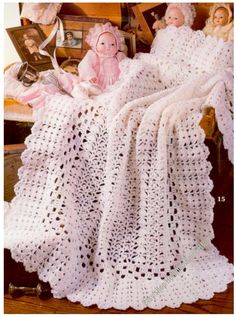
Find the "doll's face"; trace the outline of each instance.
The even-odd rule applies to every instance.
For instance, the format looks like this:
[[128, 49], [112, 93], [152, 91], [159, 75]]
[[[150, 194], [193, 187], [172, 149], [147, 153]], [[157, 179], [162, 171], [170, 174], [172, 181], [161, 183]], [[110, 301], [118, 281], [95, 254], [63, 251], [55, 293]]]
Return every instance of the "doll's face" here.
[[96, 47], [97, 52], [100, 56], [107, 57], [112, 57], [116, 54], [117, 50], [117, 46], [115, 37], [110, 33], [108, 32], [102, 33], [99, 37]]
[[223, 26], [227, 24], [228, 22], [228, 11], [224, 8], [219, 8], [215, 11], [213, 21], [216, 26]]
[[167, 12], [169, 13], [165, 16], [166, 24], [169, 25], [173, 25], [177, 27], [179, 27], [183, 25], [184, 23], [184, 16], [181, 11], [177, 8], [172, 8]]

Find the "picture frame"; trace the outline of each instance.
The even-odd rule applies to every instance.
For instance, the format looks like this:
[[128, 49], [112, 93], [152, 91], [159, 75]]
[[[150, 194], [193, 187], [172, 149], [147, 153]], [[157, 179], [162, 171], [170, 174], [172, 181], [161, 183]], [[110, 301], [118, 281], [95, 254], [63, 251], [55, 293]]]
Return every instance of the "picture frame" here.
[[[52, 68], [51, 59], [47, 56], [41, 55], [38, 50], [39, 45], [46, 39], [43, 33], [37, 24], [29, 24], [29, 25], [7, 28], [6, 30], [16, 50], [20, 57], [23, 62], [27, 62], [40, 71], [46, 70]], [[49, 54], [52, 54], [50, 47], [47, 46], [45, 49]]]
[[128, 57], [133, 58], [136, 53], [136, 35], [134, 33], [126, 32], [122, 30], [119, 30], [119, 31], [121, 35], [124, 39], [125, 44], [127, 48], [127, 52], [124, 52]]
[[[145, 41], [146, 39], [147, 44], [151, 45], [155, 35], [155, 31], [152, 27], [155, 21], [155, 17], [154, 17], [156, 13], [158, 15], [158, 19], [161, 19], [164, 15], [167, 8], [167, 4], [165, 3], [142, 3], [135, 5], [131, 8], [136, 18], [142, 29], [145, 36]], [[155, 14], [153, 15], [150, 13], [154, 12]]]
[[66, 47], [74, 49], [81, 49], [82, 47], [83, 36], [83, 32], [80, 30], [68, 30], [68, 29], [64, 31], [64, 40], [63, 42], [60, 35], [60, 31], [57, 31], [56, 38], [56, 47]]
[[[79, 43], [76, 45], [64, 45], [60, 43], [60, 36], [58, 32], [57, 36], [50, 43], [50, 47], [52, 51], [56, 46], [56, 55], [59, 61], [63, 61], [68, 58], [75, 59], [82, 59], [85, 55], [90, 47], [86, 42], [86, 37], [88, 33], [89, 29], [95, 26], [95, 24], [103, 24], [110, 21], [104, 18], [98, 18], [83, 16], [68, 15], [60, 14], [59, 17], [62, 21], [65, 35], [68, 33], [72, 33]], [[52, 30], [53, 25], [46, 25], [38, 24], [43, 33], [45, 37], [48, 37]]]

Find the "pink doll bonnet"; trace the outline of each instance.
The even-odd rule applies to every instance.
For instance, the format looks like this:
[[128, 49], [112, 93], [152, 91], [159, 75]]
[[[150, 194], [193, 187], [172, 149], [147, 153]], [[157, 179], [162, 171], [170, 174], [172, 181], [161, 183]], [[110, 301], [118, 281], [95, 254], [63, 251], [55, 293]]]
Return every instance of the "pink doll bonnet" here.
[[210, 8], [209, 15], [209, 20], [208, 18], [207, 23], [209, 23], [213, 24], [213, 21], [214, 15], [217, 9], [221, 8], [225, 8], [228, 12], [228, 21], [227, 25], [228, 24], [232, 21], [232, 12], [230, 6], [230, 4], [222, 3], [216, 3]]
[[122, 37], [117, 27], [112, 26], [110, 22], [105, 23], [107, 24], [100, 25], [96, 25], [92, 28], [89, 29], [89, 32], [86, 38], [86, 42], [90, 45], [92, 49], [96, 51], [96, 45], [98, 41], [99, 36], [102, 34], [107, 32], [112, 34], [115, 37], [117, 45], [117, 50], [120, 50], [122, 41]]
[[178, 8], [182, 13], [184, 17], [184, 25], [191, 27], [194, 21], [194, 19], [196, 16], [196, 12], [194, 6], [189, 3], [169, 3], [165, 15], [166, 16], [171, 8]]

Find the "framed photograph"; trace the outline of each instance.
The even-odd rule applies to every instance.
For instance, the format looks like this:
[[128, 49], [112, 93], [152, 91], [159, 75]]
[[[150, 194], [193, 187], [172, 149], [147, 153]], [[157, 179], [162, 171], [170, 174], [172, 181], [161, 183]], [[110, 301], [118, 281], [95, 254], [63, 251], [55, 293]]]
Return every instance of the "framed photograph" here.
[[155, 31], [152, 27], [155, 21], [156, 21], [155, 17], [159, 17], [157, 18], [160, 19], [165, 15], [165, 12], [167, 8], [167, 4], [165, 3], [143, 3], [132, 6], [132, 8], [133, 12], [145, 35], [146, 40], [149, 45], [151, 44], [153, 40], [155, 35]]
[[131, 58], [135, 55], [136, 51], [136, 35], [134, 33], [126, 32], [122, 30], [120, 30], [120, 32], [124, 39], [124, 52], [127, 56]]
[[83, 33], [83, 32], [81, 29], [80, 31], [74, 30], [68, 30], [68, 29], [64, 31], [64, 42], [61, 38], [59, 30], [57, 33], [56, 40], [56, 47], [66, 47], [74, 49], [82, 49]]
[[[59, 32], [57, 33], [56, 40], [55, 38], [50, 42], [50, 46], [53, 51], [56, 46], [57, 49], [56, 54], [59, 60], [71, 58], [72, 59], [82, 59], [90, 47], [85, 40], [87, 35], [90, 28], [95, 26], [95, 24], [103, 24], [110, 21], [108, 19], [100, 18], [94, 18], [85, 16], [65, 15], [59, 15], [59, 16], [63, 23], [65, 39], [64, 43], [61, 41]], [[51, 25], [44, 25], [40, 24], [39, 26], [43, 32], [46, 38], [48, 37], [52, 30], [53, 26]]]
[[[46, 69], [52, 68], [52, 66], [50, 58], [39, 53], [39, 45], [46, 39], [43, 33], [40, 29], [37, 24], [29, 24], [31, 25], [22, 26], [18, 27], [8, 28], [6, 30], [18, 53], [23, 62], [27, 62], [33, 66], [39, 71], [48, 70]], [[49, 47], [46, 47], [45, 50], [51, 54], [51, 51]]]

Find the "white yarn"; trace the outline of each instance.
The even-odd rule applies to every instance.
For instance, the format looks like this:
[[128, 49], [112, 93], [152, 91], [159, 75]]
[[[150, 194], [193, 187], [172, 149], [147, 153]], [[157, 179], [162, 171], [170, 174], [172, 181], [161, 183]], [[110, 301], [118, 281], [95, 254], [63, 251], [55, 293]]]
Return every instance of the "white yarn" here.
[[223, 132], [229, 137], [228, 124], [219, 114], [229, 115], [228, 105], [231, 101], [232, 80], [228, 71], [232, 64], [232, 48], [228, 44], [204, 38], [202, 34], [185, 28], [168, 28], [159, 32], [152, 49], [152, 54], [141, 54], [134, 60], [127, 59], [122, 62], [121, 80], [106, 92], [92, 99], [73, 99], [68, 96], [53, 96], [49, 98], [41, 118], [33, 126], [32, 133], [26, 140], [27, 149], [22, 154], [23, 167], [19, 171], [19, 181], [15, 187], [15, 195], [5, 221], [5, 245], [11, 249], [12, 257], [17, 261], [23, 262], [27, 271], [37, 271], [41, 280], [50, 282], [54, 298], [66, 297], [73, 302], [78, 301], [85, 306], [96, 304], [99, 308], [106, 309], [111, 307], [124, 310], [131, 307], [140, 311], [146, 307], [157, 309], [167, 306], [175, 308], [184, 303], [190, 303], [200, 299], [210, 299], [215, 292], [223, 291], [233, 279], [233, 267], [210, 242], [214, 237], [212, 226], [214, 200], [210, 193], [213, 185], [209, 177], [211, 165], [207, 160], [209, 152], [204, 143], [204, 133], [199, 124], [202, 108], [209, 104], [216, 108]]

